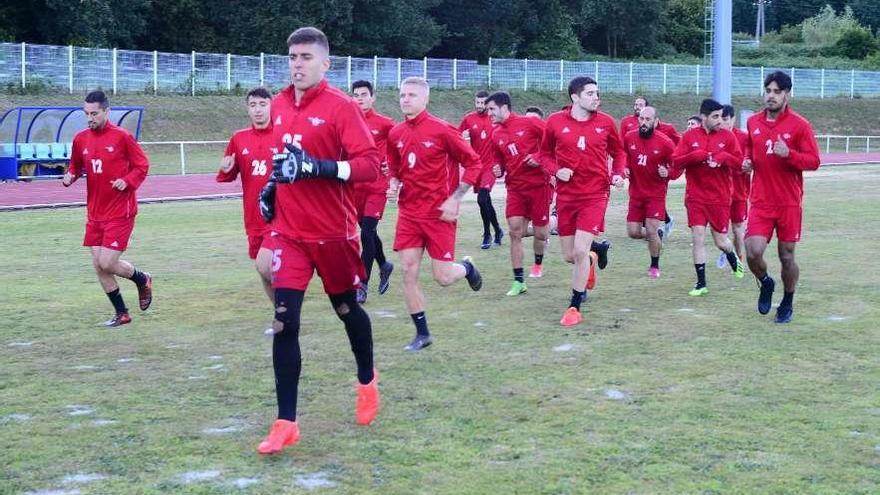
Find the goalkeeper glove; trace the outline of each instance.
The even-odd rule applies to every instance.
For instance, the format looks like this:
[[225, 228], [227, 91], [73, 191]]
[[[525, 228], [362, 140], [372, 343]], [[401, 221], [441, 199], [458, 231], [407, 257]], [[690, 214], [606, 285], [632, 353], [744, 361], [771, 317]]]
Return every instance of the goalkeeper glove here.
[[313, 177], [338, 178], [339, 169], [338, 164], [335, 160], [322, 160], [313, 158], [303, 150], [289, 143], [285, 145], [288, 153], [273, 155], [273, 175], [278, 182], [287, 183]]

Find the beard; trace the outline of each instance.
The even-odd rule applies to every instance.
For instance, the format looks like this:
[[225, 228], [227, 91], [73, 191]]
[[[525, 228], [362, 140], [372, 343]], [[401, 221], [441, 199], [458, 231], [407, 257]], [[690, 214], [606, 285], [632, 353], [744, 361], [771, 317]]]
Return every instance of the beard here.
[[654, 131], [654, 127], [639, 127], [639, 136], [645, 139], [649, 138], [653, 135]]

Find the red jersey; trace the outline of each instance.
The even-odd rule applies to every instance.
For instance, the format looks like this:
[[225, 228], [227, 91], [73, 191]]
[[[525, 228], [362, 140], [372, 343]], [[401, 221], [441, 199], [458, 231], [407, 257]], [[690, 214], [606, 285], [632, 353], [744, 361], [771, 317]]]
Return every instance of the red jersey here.
[[620, 124], [620, 136], [623, 137], [631, 131], [639, 129], [639, 117], [633, 114], [629, 114], [621, 119]]
[[[558, 196], [570, 199], [597, 197], [607, 198], [610, 194], [610, 180], [612, 175], [624, 176], [626, 157], [614, 118], [602, 112], [596, 112], [585, 121], [578, 121], [571, 116], [571, 107], [565, 107], [562, 111], [556, 112], [548, 118], [541, 148], [540, 162], [552, 176], [561, 168], [570, 168], [574, 172], [569, 182], [558, 181], [556, 188]], [[612, 158], [612, 171], [609, 175], [608, 156]]]
[[549, 177], [546, 171], [540, 166], [534, 167], [525, 164], [525, 158], [530, 155], [537, 160], [539, 156], [545, 125], [540, 119], [526, 117], [511, 113], [506, 121], [496, 126], [492, 133], [491, 142], [496, 155], [492, 163], [499, 163], [506, 174], [505, 184], [508, 189], [525, 190], [545, 186], [549, 183]]
[[250, 128], [240, 130], [234, 133], [226, 148], [225, 156], [235, 155], [234, 163], [232, 169], [226, 173], [219, 171], [216, 177], [216, 182], [232, 182], [241, 174], [243, 197], [243, 215], [245, 230], [248, 235], [255, 236], [262, 235], [266, 229], [267, 225], [261, 215], [258, 203], [261, 190], [272, 173], [273, 165], [273, 148], [276, 148], [272, 127], [262, 129]]
[[[743, 159], [737, 140], [731, 131], [722, 129], [709, 133], [702, 126], [685, 132], [677, 146], [673, 158], [676, 171], [671, 178], [676, 178], [686, 171], [686, 180], [685, 201], [689, 200], [712, 205], [731, 205], [731, 187], [730, 170], [741, 167]], [[712, 168], [707, 164], [709, 156], [722, 166]]]
[[491, 167], [495, 162], [494, 150], [492, 143], [491, 135], [493, 131], [493, 122], [487, 112], [480, 113], [476, 111], [472, 111], [464, 116], [458, 128], [460, 132], [468, 131], [470, 138], [470, 144], [473, 149], [479, 156], [481, 162], [484, 167]]
[[[397, 125], [390, 131], [387, 146], [389, 174], [402, 182], [398, 200], [400, 216], [425, 219], [440, 219], [440, 206], [457, 188], [461, 182], [473, 185], [478, 179], [482, 166], [478, 155], [452, 125], [432, 115], [426, 110], [415, 117]], [[459, 163], [465, 170], [460, 180]]]
[[351, 174], [348, 181], [326, 178], [313, 178], [286, 184], [278, 184], [275, 203], [275, 217], [271, 224], [271, 229], [290, 238], [305, 242], [315, 242], [350, 239], [358, 237], [356, 212], [352, 197], [352, 183], [361, 181], [374, 182], [379, 174], [379, 153], [364, 119], [363, 112], [351, 97], [323, 81], [304, 92], [299, 103], [295, 102], [294, 87], [290, 85], [273, 98], [270, 115], [273, 123], [273, 137], [278, 150], [284, 150], [285, 142], [298, 145], [313, 158], [327, 160], [346, 161], [350, 164]]
[[[386, 165], [387, 139], [390, 131], [396, 123], [390, 118], [371, 109], [363, 114], [368, 127], [372, 135], [377, 148], [380, 154], [380, 163], [384, 169]], [[354, 184], [355, 190], [378, 194], [385, 194], [388, 188], [388, 176], [384, 173], [380, 173], [376, 180], [372, 182], [359, 182]]]
[[677, 145], [681, 138], [681, 136], [673, 125], [665, 122], [659, 121], [657, 126], [655, 130], [660, 132], [667, 136], [673, 143], [673, 144]]
[[[85, 171], [87, 178], [87, 209], [88, 219], [92, 221], [103, 221], [137, 216], [136, 190], [143, 182], [148, 174], [149, 164], [148, 158], [142, 148], [127, 130], [107, 122], [102, 128], [96, 131], [87, 128], [77, 133], [73, 139], [70, 164], [68, 172], [73, 175], [75, 180]], [[120, 191], [112, 187], [111, 183], [120, 178], [127, 182], [126, 190]]]
[[631, 131], [624, 136], [624, 145], [627, 155], [627, 165], [630, 171], [629, 195], [633, 198], [640, 199], [665, 199], [667, 191], [669, 177], [661, 177], [658, 170], [661, 165], [671, 169], [672, 157], [676, 146], [669, 138], [655, 129], [654, 133], [647, 139], [641, 137], [638, 131]]
[[[743, 172], [741, 167], [730, 169], [732, 185], [732, 200], [744, 201], [748, 199], [750, 191], [751, 179], [751, 173], [747, 173]], [[741, 150], [745, 155], [745, 150], [747, 149], [748, 133], [738, 128], [734, 128], [732, 131], [736, 137]]]
[[[773, 122], [767, 119], [766, 110], [750, 117], [747, 123], [749, 138], [746, 154], [751, 157], [754, 173], [750, 198], [752, 205], [787, 206], [801, 206], [803, 196], [803, 183], [802, 172], [808, 170], [816, 170], [820, 164], [818, 148], [811, 125], [805, 118], [787, 107]], [[791, 154], [786, 158], [782, 158], [773, 153], [773, 144], [780, 138], [788, 145]]]

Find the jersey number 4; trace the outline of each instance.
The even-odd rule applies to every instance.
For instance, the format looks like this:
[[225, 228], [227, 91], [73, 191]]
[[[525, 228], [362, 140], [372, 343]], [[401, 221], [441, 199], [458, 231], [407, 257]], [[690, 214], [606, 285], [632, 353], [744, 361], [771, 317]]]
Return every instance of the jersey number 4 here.
[[101, 174], [102, 172], [102, 160], [100, 159], [92, 159], [91, 162], [92, 168], [92, 172], [96, 174]]
[[578, 140], [576, 145], [579, 149], [584, 150], [586, 149], [586, 141], [585, 136], [579, 136]]

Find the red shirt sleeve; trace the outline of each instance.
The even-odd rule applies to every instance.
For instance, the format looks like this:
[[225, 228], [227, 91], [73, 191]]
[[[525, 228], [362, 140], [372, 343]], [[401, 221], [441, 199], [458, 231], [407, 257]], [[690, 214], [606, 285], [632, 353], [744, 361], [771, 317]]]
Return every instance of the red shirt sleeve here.
[[698, 165], [704, 162], [708, 156], [706, 151], [701, 147], [690, 151], [687, 140], [685, 139], [686, 133], [679, 142], [675, 149], [673, 156], [673, 161], [674, 167], [683, 171], [689, 166]]
[[123, 132], [127, 155], [131, 170], [123, 178], [129, 188], [138, 189], [147, 176], [149, 167], [149, 161], [144, 151], [131, 134], [127, 132]]
[[400, 158], [399, 151], [396, 145], [396, 141], [393, 137], [394, 132], [390, 132], [386, 144], [386, 159], [389, 172], [389, 176], [394, 178], [399, 179]]
[[216, 182], [233, 182], [237, 177], [240, 170], [238, 162], [240, 155], [235, 144], [235, 137], [233, 137], [229, 142], [224, 153], [224, 157], [227, 156], [235, 155], [235, 159], [232, 167], [229, 172], [218, 171], [216, 178]]
[[624, 177], [627, 159], [625, 150], [623, 146], [621, 138], [614, 125], [612, 125], [609, 133], [608, 142], [608, 153], [612, 160], [612, 176], [616, 175], [622, 177]]
[[353, 99], [347, 102], [348, 108], [343, 108], [335, 115], [345, 160], [349, 162], [351, 174], [347, 182], [372, 182], [379, 176], [380, 154], [374, 143], [371, 133], [367, 125], [362, 112]]
[[84, 164], [83, 164], [81, 139], [78, 136], [74, 138], [71, 149], [71, 158], [68, 172], [74, 176], [71, 184], [77, 180], [82, 175], [84, 168]]
[[446, 130], [445, 136], [448, 152], [453, 161], [460, 163], [464, 170], [461, 180], [462, 183], [473, 185], [477, 183], [482, 167], [479, 156], [455, 128], [450, 125]]
[[811, 126], [804, 121], [797, 129], [796, 139], [789, 146], [789, 156], [786, 160], [787, 164], [798, 170], [805, 171], [818, 170], [820, 163], [818, 145]]
[[725, 166], [734, 171], [741, 171], [743, 159], [743, 155], [739, 145], [739, 140], [733, 132], [730, 132], [728, 137], [725, 141], [725, 146], [728, 151], [720, 154], [718, 157], [722, 166]]
[[556, 142], [553, 125], [548, 121], [543, 134], [539, 155], [537, 159], [546, 172], [551, 176], [555, 176], [559, 169], [559, 166], [555, 156]]

